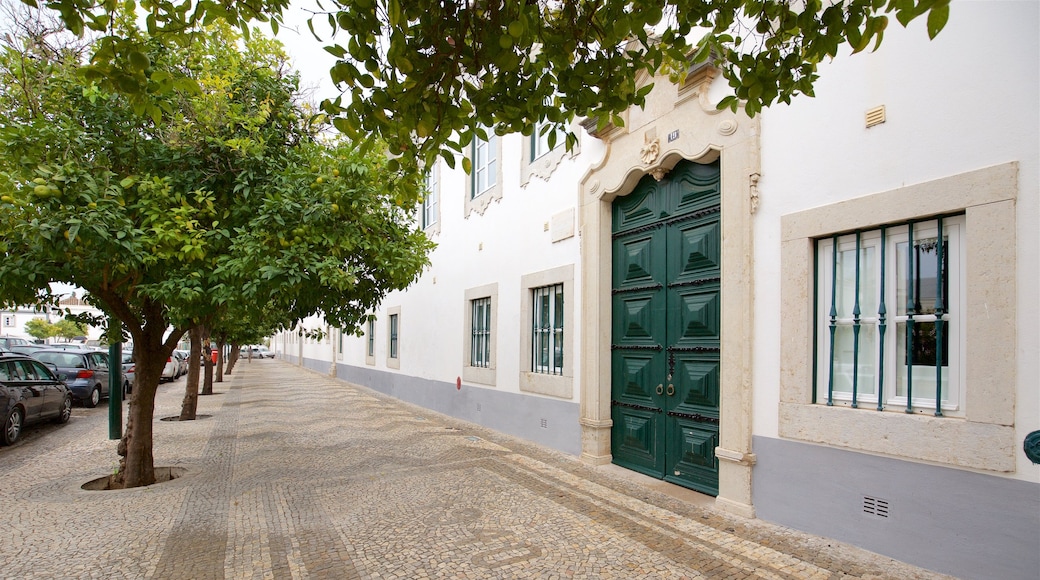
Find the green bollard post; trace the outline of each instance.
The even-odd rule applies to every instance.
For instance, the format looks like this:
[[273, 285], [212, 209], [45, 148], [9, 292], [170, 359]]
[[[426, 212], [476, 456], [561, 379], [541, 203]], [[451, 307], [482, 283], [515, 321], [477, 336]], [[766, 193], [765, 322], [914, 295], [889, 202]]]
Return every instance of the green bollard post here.
[[120, 439], [122, 434], [122, 385], [123, 381], [122, 364], [122, 340], [121, 323], [114, 317], [110, 317], [108, 333], [109, 345], [108, 359], [109, 369], [109, 440], [115, 440]]

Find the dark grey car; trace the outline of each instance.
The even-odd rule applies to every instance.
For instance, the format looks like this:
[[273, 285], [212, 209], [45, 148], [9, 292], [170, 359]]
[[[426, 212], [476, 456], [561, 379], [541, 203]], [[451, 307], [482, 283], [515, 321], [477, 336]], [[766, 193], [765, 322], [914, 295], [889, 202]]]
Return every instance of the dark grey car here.
[[74, 399], [89, 407], [94, 407], [104, 398], [108, 398], [109, 386], [109, 370], [107, 353], [87, 350], [54, 350], [48, 349], [38, 351], [33, 355], [37, 360], [56, 366], [58, 376], [63, 379], [71, 391]]
[[17, 440], [24, 426], [33, 423], [50, 420], [60, 423], [67, 422], [71, 415], [72, 397], [68, 388], [60, 378], [41, 362], [26, 355], [11, 353], [0, 354], [0, 409], [3, 413], [3, 425], [0, 434], [0, 445], [10, 445]]

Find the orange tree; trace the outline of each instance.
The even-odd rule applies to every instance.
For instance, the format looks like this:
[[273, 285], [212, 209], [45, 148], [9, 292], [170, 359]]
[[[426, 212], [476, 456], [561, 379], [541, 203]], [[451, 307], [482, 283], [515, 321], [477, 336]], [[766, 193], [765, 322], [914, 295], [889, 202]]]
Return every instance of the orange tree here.
[[134, 344], [137, 377], [127, 428], [120, 446], [122, 484], [129, 487], [154, 483], [152, 420], [155, 395], [164, 362], [188, 328], [215, 320], [235, 302], [234, 315], [247, 317], [273, 306], [290, 322], [320, 312], [336, 325], [351, 328], [391, 290], [408, 286], [427, 262], [428, 239], [410, 225], [409, 213], [420, 193], [420, 177], [388, 170], [385, 154], [363, 154], [346, 142], [325, 142], [297, 100], [295, 75], [289, 74], [279, 45], [257, 37], [242, 43], [230, 27], [209, 28], [190, 45], [167, 44], [140, 34], [128, 18], [121, 33], [142, 48], [131, 64], [165, 85], [164, 90], [132, 99], [83, 77], [77, 52], [63, 49], [44, 30], [33, 38], [8, 39], [0, 58], [0, 191], [0, 304], [27, 304], [51, 301], [49, 283], [57, 281], [85, 288], [91, 300], [123, 323]]
[[[750, 116], [770, 104], [812, 93], [818, 64], [837, 55], [842, 46], [855, 53], [879, 45], [892, 17], [903, 25], [925, 16], [928, 35], [934, 37], [947, 22], [951, 0], [492, 0], [488, 1], [322, 0], [312, 3], [311, 30], [338, 61], [329, 73], [344, 95], [323, 105], [341, 131], [357, 139], [377, 138], [402, 155], [399, 161], [410, 165], [442, 156], [449, 165], [456, 163], [454, 154], [489, 127], [499, 133], [530, 132], [542, 125], [564, 126], [575, 117], [592, 117], [621, 126], [620, 111], [642, 104], [649, 90], [639, 79], [665, 71], [681, 78], [692, 63], [714, 60], [733, 90], [719, 105], [734, 108], [743, 105]], [[90, 64], [91, 73], [133, 96], [153, 92], [158, 82], [133, 64], [140, 47], [112, 28], [112, 11], [128, 8], [140, 9], [150, 34], [182, 39], [193, 23], [221, 19], [246, 31], [252, 22], [268, 22], [276, 32], [290, 0], [253, 0], [245, 3], [220, 0], [48, 0], [38, 2], [60, 12], [66, 25], [75, 32], [91, 30], [103, 36]]]

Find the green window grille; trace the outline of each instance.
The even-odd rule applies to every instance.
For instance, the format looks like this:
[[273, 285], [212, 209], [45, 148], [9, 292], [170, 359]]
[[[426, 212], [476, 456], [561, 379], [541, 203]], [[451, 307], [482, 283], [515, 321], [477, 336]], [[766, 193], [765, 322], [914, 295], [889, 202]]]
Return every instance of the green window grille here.
[[367, 337], [367, 356], [375, 356], [375, 321], [370, 319], [368, 322]]
[[389, 358], [394, 359], [398, 359], [398, 337], [399, 315], [393, 313], [389, 318]]
[[475, 367], [490, 368], [491, 306], [490, 297], [474, 300], [471, 304], [472, 311], [471, 336], [471, 347], [470, 366]]
[[532, 330], [532, 353], [531, 370], [536, 373], [555, 375], [563, 375], [563, 336], [564, 306], [563, 283], [533, 289]]
[[843, 404], [856, 408], [869, 402], [874, 409], [901, 408], [906, 412], [929, 412], [941, 417], [945, 410], [959, 410], [962, 371], [960, 367], [963, 324], [963, 216], [951, 215], [834, 235], [816, 241], [816, 306], [815, 399], [828, 405]]

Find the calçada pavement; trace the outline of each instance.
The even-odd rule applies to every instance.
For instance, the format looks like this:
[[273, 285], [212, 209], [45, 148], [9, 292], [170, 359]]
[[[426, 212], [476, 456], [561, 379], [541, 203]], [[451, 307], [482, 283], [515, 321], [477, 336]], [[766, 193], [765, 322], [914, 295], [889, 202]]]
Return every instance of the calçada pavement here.
[[214, 386], [217, 394], [199, 398], [200, 420], [185, 422], [159, 420], [179, 414], [185, 379], [160, 386], [155, 417], [155, 465], [184, 468], [184, 477], [145, 488], [114, 491], [84, 491], [81, 485], [112, 472], [117, 463], [116, 441], [107, 440], [107, 408], [77, 409], [68, 425], [28, 428], [21, 443], [0, 450], [0, 512], [5, 515], [0, 552], [0, 578], [306, 579], [526, 578], [657, 579], [677, 578], [774, 579], [829, 578], [939, 578], [943, 577], [847, 545], [754, 520], [729, 515], [675, 493], [663, 493], [617, 468], [592, 467], [566, 455], [275, 360], [240, 361], [232, 375]]

